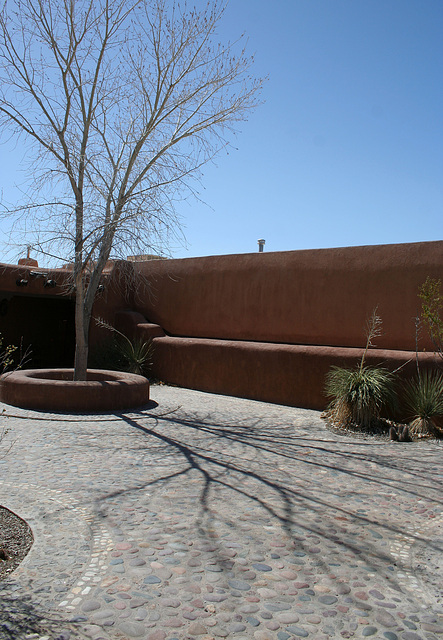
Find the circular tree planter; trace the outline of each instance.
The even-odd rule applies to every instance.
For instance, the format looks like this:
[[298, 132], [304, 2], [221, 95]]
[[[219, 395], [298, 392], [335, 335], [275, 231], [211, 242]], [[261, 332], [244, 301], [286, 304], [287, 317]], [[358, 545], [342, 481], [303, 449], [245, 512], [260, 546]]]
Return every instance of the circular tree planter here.
[[133, 408], [148, 404], [149, 399], [149, 381], [141, 376], [128, 373], [103, 370], [87, 370], [87, 381], [73, 381], [73, 369], [35, 369], [16, 371], [4, 374], [0, 378], [0, 400], [5, 403], [23, 408], [50, 411], [94, 413]]

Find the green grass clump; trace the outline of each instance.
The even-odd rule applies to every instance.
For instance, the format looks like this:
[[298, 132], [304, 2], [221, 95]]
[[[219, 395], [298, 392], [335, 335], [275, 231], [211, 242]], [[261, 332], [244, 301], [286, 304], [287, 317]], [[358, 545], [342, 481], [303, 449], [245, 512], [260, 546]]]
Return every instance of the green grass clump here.
[[91, 356], [91, 366], [98, 368], [102, 368], [127, 372], [145, 376], [149, 374], [152, 365], [153, 345], [151, 340], [146, 341], [138, 339], [131, 340], [127, 336], [99, 318], [94, 319], [98, 325], [110, 331], [113, 335], [111, 341], [106, 341], [99, 346]]
[[123, 340], [118, 340], [117, 338], [116, 343], [117, 350], [123, 364], [124, 370], [130, 373], [141, 375], [146, 375], [152, 365], [153, 344], [149, 341], [136, 340], [130, 341], [129, 339]]
[[327, 375], [325, 389], [326, 395], [332, 399], [329, 406], [328, 417], [339, 426], [346, 427], [352, 425], [366, 429], [370, 428], [375, 425], [380, 418], [383, 409], [395, 404], [394, 375], [383, 367], [373, 367], [365, 366], [366, 355], [370, 347], [374, 346], [373, 340], [381, 334], [382, 321], [378, 315], [376, 306], [367, 322], [366, 331], [366, 345], [360, 362], [354, 369], [333, 366]]
[[430, 436], [439, 437], [443, 437], [443, 431], [439, 428], [435, 422], [435, 418], [443, 416], [443, 374], [436, 370], [426, 370], [420, 372], [415, 378], [407, 382], [404, 386], [404, 400], [409, 416], [412, 420], [410, 423], [410, 432], [413, 436], [422, 437]]
[[366, 428], [373, 426], [380, 418], [382, 409], [392, 405], [395, 399], [394, 386], [394, 375], [384, 368], [380, 367], [367, 367], [363, 366], [355, 369], [350, 369], [338, 367], [332, 367], [326, 378], [326, 395], [332, 398], [329, 409], [329, 413], [333, 421], [345, 426], [353, 424]]

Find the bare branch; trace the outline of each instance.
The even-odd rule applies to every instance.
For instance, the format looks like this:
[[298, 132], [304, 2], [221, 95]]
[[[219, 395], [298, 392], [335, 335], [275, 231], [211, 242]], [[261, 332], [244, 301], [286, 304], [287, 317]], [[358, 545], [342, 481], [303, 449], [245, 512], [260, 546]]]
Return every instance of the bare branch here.
[[[63, 255], [75, 265], [77, 355], [85, 372], [90, 312], [102, 271], [112, 251], [128, 252], [141, 245], [164, 251], [165, 240], [179, 233], [179, 223], [174, 206], [178, 198], [194, 192], [192, 181], [199, 178], [201, 167], [225, 147], [232, 130], [257, 104], [262, 82], [249, 76], [252, 63], [239, 42], [220, 44], [215, 40], [216, 28], [225, 11], [225, 0], [210, 0], [204, 10], [189, 10], [186, 4], [173, 0], [9, 0], [0, 10], [0, 131], [24, 136], [36, 152], [26, 201], [7, 209], [17, 219], [13, 231], [26, 229], [26, 243], [38, 247], [46, 254]], [[33, 243], [28, 237], [32, 227], [35, 235]], [[54, 233], [54, 219], [60, 232]]]

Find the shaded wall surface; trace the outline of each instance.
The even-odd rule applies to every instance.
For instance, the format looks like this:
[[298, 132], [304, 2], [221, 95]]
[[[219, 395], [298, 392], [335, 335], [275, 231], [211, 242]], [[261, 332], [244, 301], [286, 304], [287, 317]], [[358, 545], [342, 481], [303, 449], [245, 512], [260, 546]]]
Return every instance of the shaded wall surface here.
[[[27, 352], [24, 366], [44, 367], [55, 367], [72, 366], [75, 346], [74, 301], [66, 286], [66, 273], [61, 270], [39, 269], [36, 261], [29, 259], [29, 264], [13, 265], [0, 264], [0, 330], [3, 340], [3, 347], [11, 344], [22, 348], [22, 353]], [[15, 355], [15, 363], [21, 359], [18, 350]], [[54, 285], [48, 287], [48, 282]]]
[[[159, 324], [169, 335], [192, 337], [294, 344], [360, 347], [364, 346], [364, 329], [367, 317], [376, 306], [382, 319], [384, 334], [376, 342], [381, 349], [415, 350], [415, 330], [414, 319], [420, 311], [419, 287], [428, 276], [443, 279], [443, 241], [397, 245], [389, 245], [303, 251], [248, 254], [174, 260], [161, 260], [135, 264], [135, 268], [149, 284], [149, 289], [134, 299], [136, 309], [151, 322]], [[431, 348], [430, 343], [423, 343], [424, 347]]]
[[[72, 272], [68, 269], [46, 269], [39, 267], [36, 261], [30, 260], [30, 264], [10, 265], [0, 264], [0, 333], [3, 338], [3, 345], [23, 345], [23, 351], [29, 349], [25, 367], [30, 368], [72, 367], [74, 363], [75, 343], [75, 297], [72, 285]], [[127, 286], [131, 281], [132, 266], [117, 262], [113, 271], [103, 275], [102, 280], [105, 289], [97, 295], [92, 316], [101, 317], [112, 324], [117, 311], [131, 304]], [[109, 332], [99, 327], [92, 320], [90, 331], [90, 343], [93, 351], [95, 345], [109, 337]]]
[[[74, 358], [75, 342], [74, 309], [74, 301], [66, 298], [59, 298], [41, 297], [26, 295], [16, 295], [10, 296], [5, 292], [0, 291], [0, 332], [3, 338], [3, 348], [7, 345], [14, 345], [21, 348], [22, 353], [27, 352], [26, 365], [38, 368], [71, 366]], [[17, 350], [16, 359], [21, 358]]]

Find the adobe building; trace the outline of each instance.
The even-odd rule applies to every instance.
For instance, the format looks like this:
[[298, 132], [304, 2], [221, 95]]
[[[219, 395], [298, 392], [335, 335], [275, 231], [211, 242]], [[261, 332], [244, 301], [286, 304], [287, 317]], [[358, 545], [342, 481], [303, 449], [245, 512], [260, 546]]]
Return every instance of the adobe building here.
[[[416, 369], [416, 337], [415, 320], [422, 310], [418, 292], [427, 277], [443, 280], [443, 241], [419, 243], [218, 256], [199, 258], [116, 261], [104, 274], [93, 312], [129, 336], [152, 340], [154, 345], [154, 375], [163, 381], [195, 389], [308, 408], [323, 409], [327, 403], [324, 393], [324, 378], [332, 365], [352, 366], [360, 359], [365, 342], [365, 323], [376, 306], [383, 321], [383, 334], [368, 355], [367, 364], [382, 364], [393, 371], [401, 366], [402, 375], [412, 375]], [[26, 258], [17, 265], [0, 265], [0, 328], [5, 344], [18, 344], [22, 335], [24, 345], [31, 344], [33, 353], [32, 367], [72, 366], [74, 349], [74, 297], [69, 283], [70, 269], [46, 270]], [[433, 366], [436, 361], [429, 338], [423, 329], [418, 344], [420, 366]], [[91, 322], [90, 349], [96, 348], [109, 337], [106, 331]]]

